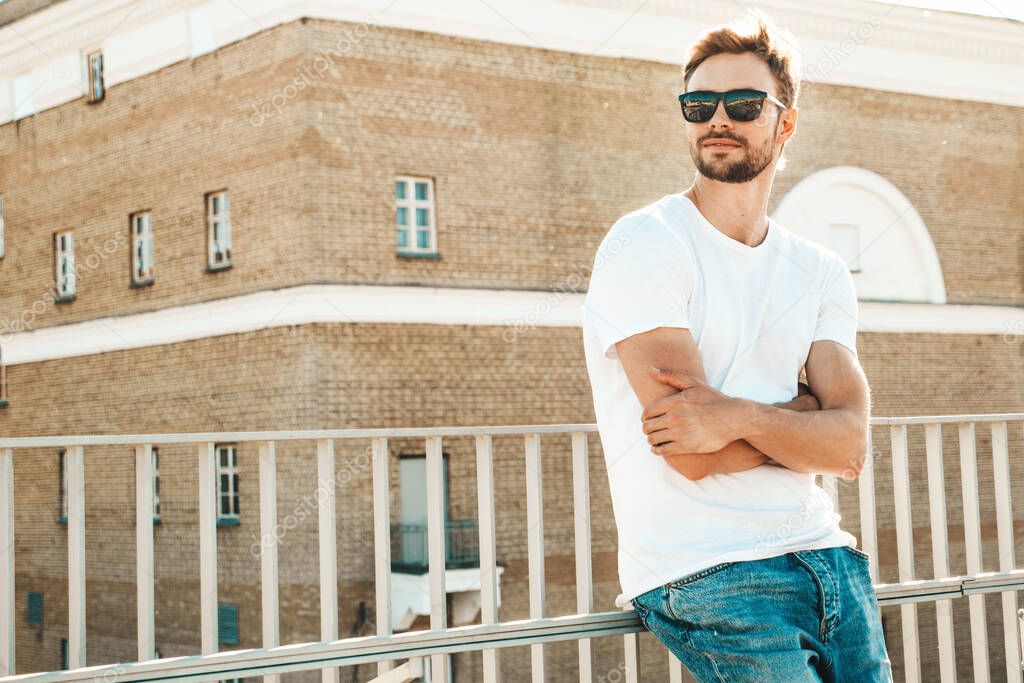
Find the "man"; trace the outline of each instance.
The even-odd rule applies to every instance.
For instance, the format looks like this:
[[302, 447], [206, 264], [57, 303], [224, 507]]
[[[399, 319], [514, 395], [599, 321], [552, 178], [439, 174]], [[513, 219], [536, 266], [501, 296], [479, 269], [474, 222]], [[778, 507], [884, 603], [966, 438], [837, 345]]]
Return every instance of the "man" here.
[[[769, 193], [785, 145], [797, 128], [798, 68], [785, 40], [760, 16], [750, 31], [725, 27], [706, 32], [691, 49], [680, 99], [689, 149], [697, 169], [693, 185], [619, 219], [599, 247], [583, 312], [585, 349], [619, 537], [620, 608], [631, 602], [642, 621], [700, 681], [892, 681], [867, 555], [856, 548], [856, 538], [840, 528], [830, 497], [815, 482], [816, 473], [855, 479], [865, 462], [870, 403], [868, 386], [856, 354], [857, 302], [851, 274], [838, 255], [791, 233], [766, 215]], [[797, 381], [805, 370], [808, 387]]]

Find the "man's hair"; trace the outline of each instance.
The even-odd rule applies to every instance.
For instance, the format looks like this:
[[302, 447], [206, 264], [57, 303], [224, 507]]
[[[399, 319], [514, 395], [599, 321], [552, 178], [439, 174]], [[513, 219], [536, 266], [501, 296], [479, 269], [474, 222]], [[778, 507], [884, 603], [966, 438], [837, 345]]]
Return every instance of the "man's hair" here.
[[741, 54], [748, 52], [758, 55], [766, 62], [777, 82], [779, 89], [778, 98], [789, 107], [795, 106], [799, 92], [799, 58], [795, 39], [787, 32], [778, 29], [764, 13], [758, 10], [752, 10], [753, 17], [745, 17], [730, 24], [712, 28], [703, 33], [691, 48], [684, 69], [684, 88], [688, 89], [688, 85], [694, 72], [706, 59], [722, 53]]

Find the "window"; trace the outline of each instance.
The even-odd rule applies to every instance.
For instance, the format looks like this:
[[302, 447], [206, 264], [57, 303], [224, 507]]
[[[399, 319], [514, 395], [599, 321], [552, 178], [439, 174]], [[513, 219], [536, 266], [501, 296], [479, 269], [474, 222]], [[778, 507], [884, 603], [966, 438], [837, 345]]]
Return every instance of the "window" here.
[[27, 615], [29, 625], [42, 625], [44, 613], [43, 606], [43, 592], [29, 591], [27, 597]]
[[55, 265], [56, 301], [65, 301], [74, 299], [76, 288], [74, 246], [74, 237], [71, 231], [55, 234]]
[[4, 229], [5, 226], [4, 221], [4, 212], [3, 199], [0, 195], [0, 260], [4, 257], [5, 252], [5, 248]]
[[395, 181], [397, 252], [399, 256], [437, 256], [433, 179], [423, 178], [400, 176]]
[[33, 95], [35, 90], [31, 73], [26, 73], [14, 78], [11, 93], [14, 107], [13, 114], [13, 119], [16, 120], [35, 114], [33, 99]]
[[238, 491], [239, 477], [237, 469], [237, 446], [230, 445], [216, 447], [217, 459], [218, 524], [239, 524], [239, 498]]
[[68, 478], [66, 456], [66, 451], [62, 449], [59, 453], [60, 487], [59, 490], [59, 513], [60, 511], [59, 522], [67, 523], [67, 518], [68, 502], [67, 498], [68, 490]]
[[227, 191], [219, 191], [206, 195], [206, 209], [208, 232], [208, 270], [214, 270], [229, 267], [231, 256], [231, 226]]
[[97, 102], [103, 99], [105, 94], [103, 71], [103, 57], [100, 49], [87, 54], [88, 83], [89, 87], [88, 98], [88, 102]]
[[147, 211], [132, 214], [130, 220], [132, 239], [132, 284], [147, 284], [152, 282], [154, 274], [153, 265], [153, 241], [151, 213]]
[[68, 640], [64, 638], [61, 638], [61, 670], [65, 670], [69, 669], [69, 663]]
[[219, 643], [233, 645], [239, 643], [237, 609], [237, 604], [220, 603], [218, 606], [218, 637]]
[[850, 271], [854, 273], [861, 272], [860, 259], [861, 248], [860, 241], [860, 230], [858, 225], [844, 222], [830, 222], [827, 241], [836, 252], [842, 257]]

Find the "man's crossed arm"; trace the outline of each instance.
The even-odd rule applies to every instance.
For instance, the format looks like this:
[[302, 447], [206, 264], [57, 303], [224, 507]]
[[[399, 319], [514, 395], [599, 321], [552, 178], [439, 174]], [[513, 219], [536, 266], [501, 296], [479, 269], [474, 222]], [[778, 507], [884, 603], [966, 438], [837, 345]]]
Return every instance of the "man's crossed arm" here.
[[805, 367], [811, 393], [780, 404], [768, 405], [728, 396], [707, 385], [702, 361], [689, 329], [659, 328], [627, 338], [615, 346], [633, 390], [644, 407], [644, 430], [655, 454], [662, 456], [677, 471], [694, 481], [710, 474], [741, 471], [766, 463], [782, 465], [797, 471], [838, 475], [848, 479], [858, 476], [866, 455], [869, 402], [868, 386], [855, 354], [839, 343], [824, 340], [813, 343]]

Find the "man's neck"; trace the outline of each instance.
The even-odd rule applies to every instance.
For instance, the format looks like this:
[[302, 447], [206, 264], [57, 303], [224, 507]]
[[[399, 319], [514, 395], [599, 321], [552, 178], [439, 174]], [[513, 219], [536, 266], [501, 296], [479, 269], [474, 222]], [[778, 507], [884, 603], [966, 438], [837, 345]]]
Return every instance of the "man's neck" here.
[[727, 183], [711, 180], [698, 173], [694, 183], [683, 193], [690, 199], [709, 222], [725, 235], [748, 246], [756, 247], [764, 240], [768, 230], [767, 208], [772, 178], [770, 174], [763, 173], [752, 181], [745, 183]]

